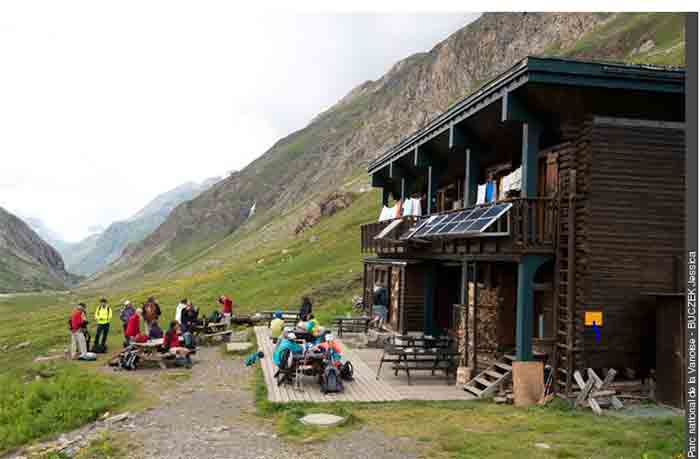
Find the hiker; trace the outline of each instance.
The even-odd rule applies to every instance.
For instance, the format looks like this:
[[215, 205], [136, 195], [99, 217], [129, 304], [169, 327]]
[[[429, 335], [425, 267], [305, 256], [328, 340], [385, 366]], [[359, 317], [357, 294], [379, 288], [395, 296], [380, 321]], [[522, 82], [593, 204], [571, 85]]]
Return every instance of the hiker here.
[[188, 302], [189, 301], [185, 298], [180, 300], [180, 301], [176, 307], [175, 314], [175, 319], [178, 323], [182, 324], [182, 312], [187, 306]]
[[225, 295], [221, 295], [218, 300], [218, 303], [222, 305], [222, 309], [223, 319], [227, 326], [231, 326], [232, 312], [232, 307], [233, 305], [232, 300]]
[[381, 328], [386, 320], [388, 311], [388, 293], [386, 288], [379, 283], [375, 283], [373, 291], [373, 307], [372, 309], [373, 317], [372, 321], [376, 323], [377, 328]]
[[312, 304], [310, 299], [305, 295], [302, 299], [302, 304], [299, 313], [299, 317], [301, 321], [307, 321], [312, 312]]
[[87, 327], [86, 312], [86, 307], [84, 303], [79, 303], [76, 308], [72, 311], [69, 322], [71, 334], [71, 347], [70, 354], [72, 359], [81, 358], [85, 357], [87, 353], [87, 346], [84, 332], [84, 328]]
[[[126, 331], [128, 320], [136, 313], [135, 309], [130, 301], [126, 300], [123, 304], [123, 307], [120, 312], [120, 320], [122, 321], [123, 329], [123, 335]], [[128, 339], [125, 339], [123, 345], [126, 348], [129, 344]]]
[[328, 352], [330, 360], [335, 366], [339, 367], [342, 355], [342, 349], [339, 343], [335, 340], [333, 334], [327, 333], [323, 338], [323, 340], [313, 348], [315, 351], [322, 352]]
[[143, 316], [145, 324], [146, 335], [149, 335], [151, 326], [153, 323], [158, 321], [161, 314], [161, 310], [153, 295], [147, 299], [143, 306]]
[[140, 335], [140, 328], [141, 318], [143, 314], [143, 311], [140, 307], [129, 319], [124, 333], [126, 342], [130, 345], [134, 343], [136, 339], [136, 337]]
[[189, 368], [192, 364], [190, 356], [189, 357], [190, 350], [180, 345], [180, 337], [181, 325], [176, 321], [174, 320], [170, 322], [168, 331], [166, 332], [161, 350], [164, 353], [172, 355], [176, 357], [176, 362], [181, 359], [183, 364]]
[[276, 311], [273, 315], [273, 319], [270, 323], [270, 332], [273, 343], [276, 344], [283, 330], [285, 323], [283, 319], [283, 313], [280, 311]]
[[163, 338], [164, 336], [163, 330], [159, 326], [158, 322], [153, 322], [151, 325], [148, 336], [149, 340], [154, 340]]
[[303, 350], [302, 346], [295, 341], [296, 337], [295, 333], [289, 332], [285, 332], [282, 337], [275, 349], [273, 356], [273, 361], [276, 366], [279, 367], [282, 354], [284, 350], [289, 349], [293, 354], [302, 354]]
[[102, 353], [106, 352], [106, 342], [112, 317], [112, 310], [105, 297], [101, 298], [94, 315], [96, 323], [96, 329], [95, 340], [93, 344], [93, 352], [98, 353]]
[[185, 347], [193, 350], [194, 347], [193, 327], [197, 324], [199, 310], [189, 301], [183, 310], [181, 316], [181, 329]]

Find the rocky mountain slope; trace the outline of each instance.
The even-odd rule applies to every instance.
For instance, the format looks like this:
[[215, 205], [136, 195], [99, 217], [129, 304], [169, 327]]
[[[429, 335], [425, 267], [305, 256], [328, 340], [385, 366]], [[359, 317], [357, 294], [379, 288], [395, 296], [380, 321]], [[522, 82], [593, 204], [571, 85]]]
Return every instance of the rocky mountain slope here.
[[30, 291], [49, 289], [64, 289], [78, 279], [66, 272], [63, 261], [59, 253], [47, 243], [22, 220], [0, 207], [0, 293]]
[[147, 204], [143, 209], [127, 220], [115, 222], [100, 234], [91, 236], [75, 244], [64, 244], [62, 252], [66, 260], [67, 269], [71, 272], [82, 275], [89, 276], [102, 270], [121, 255], [124, 249], [130, 244], [137, 243], [146, 237], [163, 223], [174, 208], [180, 204], [192, 199], [221, 179], [211, 178], [200, 183], [188, 182], [159, 195]]
[[636, 62], [677, 63], [684, 51], [683, 16], [669, 14], [494, 13], [483, 15], [427, 52], [413, 55], [397, 63], [380, 79], [363, 83], [351, 91], [334, 106], [316, 117], [308, 126], [282, 139], [263, 155], [240, 172], [235, 173], [195, 199], [177, 207], [160, 227], [140, 243], [129, 248], [102, 279], [102, 283], [121, 277], [141, 275], [145, 272], [165, 271], [217, 243], [235, 231], [248, 217], [250, 207], [256, 203], [256, 222], [269, 222], [321, 193], [334, 190], [350, 176], [362, 176], [365, 162], [423, 125], [434, 116], [522, 58], [528, 55], [561, 55]]

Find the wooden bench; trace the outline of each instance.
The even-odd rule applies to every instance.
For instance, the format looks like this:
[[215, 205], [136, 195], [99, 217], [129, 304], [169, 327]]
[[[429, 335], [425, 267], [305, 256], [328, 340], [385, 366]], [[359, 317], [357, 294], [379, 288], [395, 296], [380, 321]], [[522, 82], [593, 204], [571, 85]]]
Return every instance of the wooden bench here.
[[[282, 318], [284, 321], [284, 327], [290, 326], [294, 327], [300, 320], [298, 312], [286, 311], [282, 311]], [[267, 323], [268, 327], [270, 326], [271, 322], [274, 318], [275, 311], [264, 311], [260, 313], [264, 319]]]
[[344, 332], [355, 333], [367, 333], [368, 331], [371, 318], [366, 316], [358, 317], [346, 317], [341, 316], [334, 318], [333, 325], [337, 330], [338, 337], [342, 337]]

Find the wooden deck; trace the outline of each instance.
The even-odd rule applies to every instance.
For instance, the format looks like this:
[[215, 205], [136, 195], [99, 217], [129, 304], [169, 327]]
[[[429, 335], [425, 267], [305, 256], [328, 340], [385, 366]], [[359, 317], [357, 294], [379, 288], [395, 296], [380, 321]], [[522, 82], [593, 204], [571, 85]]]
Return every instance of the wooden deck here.
[[475, 398], [460, 388], [455, 387], [454, 378], [448, 382], [443, 376], [431, 376], [419, 373], [411, 376], [413, 384], [409, 386], [405, 374], [394, 375], [389, 365], [383, 368], [380, 379], [376, 379], [377, 368], [381, 352], [377, 349], [353, 349], [340, 340], [345, 360], [351, 361], [354, 367], [354, 380], [345, 384], [344, 393], [323, 395], [315, 378], [305, 377], [302, 390], [295, 389], [289, 384], [278, 386], [273, 376], [276, 370], [272, 358], [274, 347], [270, 338], [269, 328], [260, 326], [255, 329], [259, 349], [266, 354], [261, 363], [268, 392], [268, 399], [273, 402], [284, 403], [296, 401], [305, 402], [324, 402], [343, 401], [366, 402], [386, 402], [404, 400], [470, 400]]

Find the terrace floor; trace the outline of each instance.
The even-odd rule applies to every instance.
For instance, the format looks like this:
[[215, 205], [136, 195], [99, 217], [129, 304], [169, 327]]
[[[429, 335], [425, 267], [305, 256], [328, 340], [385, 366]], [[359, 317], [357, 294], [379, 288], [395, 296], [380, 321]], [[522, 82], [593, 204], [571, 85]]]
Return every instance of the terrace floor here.
[[329, 402], [340, 401], [363, 402], [381, 402], [407, 400], [470, 400], [475, 398], [456, 386], [453, 378], [446, 380], [443, 373], [437, 373], [434, 377], [428, 372], [411, 373], [411, 385], [409, 385], [405, 373], [394, 374], [390, 364], [385, 364], [379, 379], [375, 378], [382, 352], [380, 349], [364, 348], [356, 348], [351, 343], [340, 340], [343, 351], [343, 358], [352, 362], [354, 369], [354, 381], [345, 384], [344, 393], [324, 395], [313, 377], [304, 377], [301, 391], [287, 384], [278, 387], [273, 375], [276, 370], [271, 357], [274, 351], [274, 346], [270, 338], [269, 327], [254, 327], [259, 349], [267, 356], [261, 360], [269, 401], [283, 403], [295, 401], [306, 402]]

